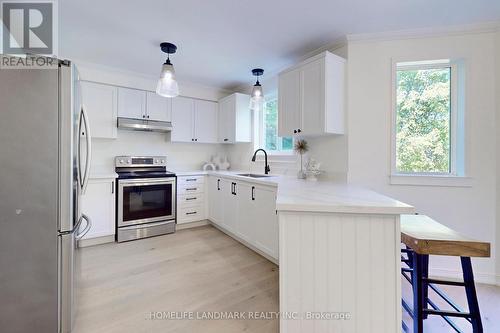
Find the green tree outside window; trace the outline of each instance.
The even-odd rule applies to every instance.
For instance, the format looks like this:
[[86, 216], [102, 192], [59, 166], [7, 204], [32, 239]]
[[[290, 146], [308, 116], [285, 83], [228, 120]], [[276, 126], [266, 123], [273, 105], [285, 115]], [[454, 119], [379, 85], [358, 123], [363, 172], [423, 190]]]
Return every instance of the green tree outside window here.
[[264, 145], [266, 150], [271, 151], [292, 151], [293, 147], [293, 137], [279, 137], [277, 133], [278, 121], [277, 99], [273, 99], [266, 102], [263, 112], [264, 126], [263, 131], [264, 129]]
[[451, 138], [451, 67], [434, 69], [397, 70], [397, 102], [396, 129], [396, 167], [398, 172], [407, 173], [449, 173], [451, 169], [450, 154]]

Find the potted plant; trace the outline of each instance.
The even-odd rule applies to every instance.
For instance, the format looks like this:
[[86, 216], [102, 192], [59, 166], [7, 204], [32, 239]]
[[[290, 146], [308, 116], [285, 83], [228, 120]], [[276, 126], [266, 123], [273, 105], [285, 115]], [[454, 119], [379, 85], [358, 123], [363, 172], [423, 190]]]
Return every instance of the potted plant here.
[[300, 169], [297, 175], [298, 179], [304, 179], [306, 178], [306, 174], [303, 169], [303, 156], [309, 149], [307, 141], [303, 139], [297, 139], [294, 145], [294, 151], [298, 154], [300, 155]]

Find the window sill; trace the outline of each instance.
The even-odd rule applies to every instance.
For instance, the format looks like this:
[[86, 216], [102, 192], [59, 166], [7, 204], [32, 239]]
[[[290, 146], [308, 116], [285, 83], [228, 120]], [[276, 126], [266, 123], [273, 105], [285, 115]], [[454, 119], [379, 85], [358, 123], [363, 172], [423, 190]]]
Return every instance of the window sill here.
[[427, 186], [446, 187], [472, 187], [474, 184], [474, 180], [470, 177], [447, 175], [416, 175], [398, 174], [394, 174], [390, 176], [390, 184], [393, 185]]

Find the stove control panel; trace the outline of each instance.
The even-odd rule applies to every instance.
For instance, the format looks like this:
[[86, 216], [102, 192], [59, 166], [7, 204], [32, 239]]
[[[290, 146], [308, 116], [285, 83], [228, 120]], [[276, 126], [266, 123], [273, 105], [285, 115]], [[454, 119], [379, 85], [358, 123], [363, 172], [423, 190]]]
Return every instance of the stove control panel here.
[[167, 159], [166, 156], [116, 156], [115, 159], [115, 167], [149, 167], [166, 166]]

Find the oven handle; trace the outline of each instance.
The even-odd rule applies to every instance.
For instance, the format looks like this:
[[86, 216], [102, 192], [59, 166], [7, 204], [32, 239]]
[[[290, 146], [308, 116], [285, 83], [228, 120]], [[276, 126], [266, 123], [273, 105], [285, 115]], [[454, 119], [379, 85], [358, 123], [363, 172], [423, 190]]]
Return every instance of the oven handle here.
[[142, 180], [136, 181], [131, 181], [119, 180], [119, 183], [124, 186], [140, 186], [155, 185], [170, 184], [174, 184], [176, 180], [167, 180], [169, 181], [161, 180], [149, 180], [145, 181], [143, 178]]

